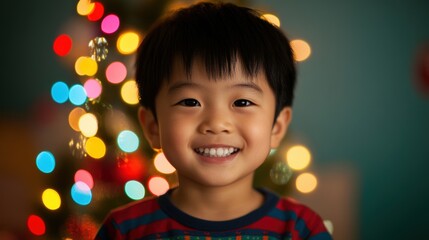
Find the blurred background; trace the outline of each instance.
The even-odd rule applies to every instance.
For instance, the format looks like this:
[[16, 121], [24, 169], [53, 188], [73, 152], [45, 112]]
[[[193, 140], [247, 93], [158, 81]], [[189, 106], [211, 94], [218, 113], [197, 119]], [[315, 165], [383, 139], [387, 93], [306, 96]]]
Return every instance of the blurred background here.
[[[194, 3], [186, 0], [64, 1], [6, 1], [1, 15], [3, 56], [0, 110], [0, 239], [91, 239], [110, 208], [149, 196], [158, 195], [176, 184], [174, 171], [163, 158], [150, 150], [142, 136], [136, 121], [137, 104], [133, 69], [134, 51], [152, 22], [166, 11]], [[232, 2], [258, 9], [267, 14], [265, 18], [283, 29], [294, 47], [299, 74], [292, 124], [282, 146], [271, 155], [256, 176], [254, 184], [270, 188], [282, 195], [293, 197], [310, 206], [332, 225], [335, 239], [428, 239], [426, 228], [429, 212], [424, 207], [429, 200], [429, 113], [429, 0], [395, 1], [352, 0], [348, 1], [248, 0]]]

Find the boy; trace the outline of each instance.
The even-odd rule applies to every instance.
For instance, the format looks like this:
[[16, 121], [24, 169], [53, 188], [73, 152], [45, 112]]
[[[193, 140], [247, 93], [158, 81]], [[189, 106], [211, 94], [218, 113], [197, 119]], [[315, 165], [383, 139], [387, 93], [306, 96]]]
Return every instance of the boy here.
[[288, 199], [280, 198], [266, 190], [252, 188], [253, 173], [264, 161], [271, 149], [279, 145], [291, 120], [291, 107], [296, 74], [292, 52], [288, 40], [279, 29], [261, 18], [258, 13], [250, 9], [222, 3], [199, 3], [170, 15], [155, 26], [146, 36], [139, 49], [136, 62], [136, 78], [138, 82], [142, 106], [139, 111], [139, 117], [145, 136], [153, 148], [163, 152], [177, 171], [180, 186], [168, 191], [165, 195], [132, 203], [109, 214], [95, 239], [309, 239], [318, 240], [331, 239], [320, 217], [310, 209]]

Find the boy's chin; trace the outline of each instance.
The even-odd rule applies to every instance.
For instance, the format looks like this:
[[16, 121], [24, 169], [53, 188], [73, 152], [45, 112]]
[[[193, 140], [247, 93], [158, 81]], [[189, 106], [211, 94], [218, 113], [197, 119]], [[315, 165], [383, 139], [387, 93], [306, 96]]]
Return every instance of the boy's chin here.
[[223, 172], [221, 173], [208, 173], [203, 176], [199, 176], [195, 174], [189, 177], [179, 177], [179, 186], [185, 187], [188, 184], [197, 185], [201, 188], [213, 189], [214, 188], [221, 188], [237, 186], [243, 187], [246, 185], [252, 186], [253, 174], [249, 174], [245, 176], [239, 177], [231, 175]]

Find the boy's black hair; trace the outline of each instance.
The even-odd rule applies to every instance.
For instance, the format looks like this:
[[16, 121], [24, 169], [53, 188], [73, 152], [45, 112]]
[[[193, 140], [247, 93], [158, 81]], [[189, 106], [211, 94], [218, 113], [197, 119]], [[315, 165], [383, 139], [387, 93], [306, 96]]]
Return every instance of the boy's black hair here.
[[172, 73], [172, 67], [175, 60], [182, 60], [186, 74], [190, 75], [193, 62], [196, 58], [201, 59], [209, 77], [213, 78], [220, 77], [226, 74], [231, 76], [236, 60], [240, 60], [245, 75], [252, 77], [256, 76], [259, 71], [263, 69], [269, 85], [275, 94], [276, 102], [275, 118], [285, 106], [292, 106], [294, 88], [296, 79], [295, 63], [289, 41], [279, 28], [262, 19], [260, 14], [254, 10], [229, 3], [212, 3], [204, 2], [180, 10], [168, 16], [154, 26], [145, 37], [138, 50], [136, 64], [136, 80], [138, 84], [141, 105], [151, 110], [156, 118], [155, 98], [164, 82], [169, 80]]

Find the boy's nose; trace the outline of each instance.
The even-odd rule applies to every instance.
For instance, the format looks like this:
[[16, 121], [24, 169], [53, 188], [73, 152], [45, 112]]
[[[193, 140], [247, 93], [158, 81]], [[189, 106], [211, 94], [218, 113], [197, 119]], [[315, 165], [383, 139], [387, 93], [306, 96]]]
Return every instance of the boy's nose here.
[[202, 121], [199, 127], [199, 131], [203, 134], [212, 134], [229, 133], [231, 132], [233, 127], [231, 122], [229, 114], [224, 111], [210, 111], [210, 113], [206, 113], [202, 120]]

